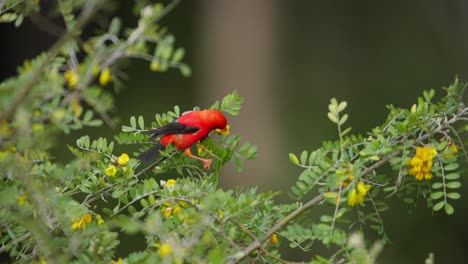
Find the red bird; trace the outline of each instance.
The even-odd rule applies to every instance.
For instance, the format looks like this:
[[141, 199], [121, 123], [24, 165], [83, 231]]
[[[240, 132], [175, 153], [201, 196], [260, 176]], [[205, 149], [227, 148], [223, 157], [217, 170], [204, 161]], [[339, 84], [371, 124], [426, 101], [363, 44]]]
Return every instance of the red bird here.
[[211, 165], [211, 160], [202, 158], [194, 155], [191, 153], [190, 148], [193, 144], [207, 137], [209, 133], [213, 130], [221, 134], [225, 135], [229, 134], [229, 126], [226, 118], [222, 113], [217, 110], [195, 110], [182, 115], [175, 121], [162, 127], [146, 131], [147, 134], [151, 134], [150, 140], [152, 141], [158, 136], [163, 135], [157, 144], [144, 152], [140, 154], [139, 158], [146, 163], [148, 163], [153, 160], [159, 155], [159, 151], [165, 149], [166, 145], [173, 144], [180, 150], [184, 150], [186, 155], [199, 160], [202, 161], [205, 169], [209, 169]]

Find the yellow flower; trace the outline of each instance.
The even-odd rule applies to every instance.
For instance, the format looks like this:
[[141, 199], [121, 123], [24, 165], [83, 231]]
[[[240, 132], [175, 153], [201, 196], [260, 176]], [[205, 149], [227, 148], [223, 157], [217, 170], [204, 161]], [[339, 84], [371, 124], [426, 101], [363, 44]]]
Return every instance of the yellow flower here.
[[98, 75], [100, 70], [99, 65], [96, 64], [96, 66], [95, 64], [92, 70], [92, 74], [93, 76], [97, 76]]
[[110, 82], [112, 81], [112, 77], [111, 72], [109, 68], [105, 68], [101, 73], [99, 77], [99, 81], [100, 85], [105, 86]]
[[162, 257], [164, 257], [170, 254], [172, 251], [171, 245], [167, 243], [163, 243], [160, 245], [159, 252], [158, 254]]
[[104, 171], [107, 176], [113, 177], [117, 174], [117, 170], [115, 166], [114, 165], [110, 165], [107, 169], [104, 170], [106, 171]]
[[367, 185], [362, 182], [359, 182], [357, 185], [357, 187], [358, 193], [364, 197], [367, 193], [371, 187], [372, 186], [367, 184]]
[[206, 152], [204, 147], [203, 144], [202, 145], [199, 141], [197, 144], [197, 151], [198, 155], [203, 157], [204, 156]]
[[82, 113], [83, 109], [81, 105], [79, 100], [75, 99], [72, 99], [71, 103], [73, 111], [73, 113], [75, 117], [79, 117]]
[[159, 66], [160, 66], [159, 62], [155, 61], [152, 61], [150, 64], [150, 70], [156, 72], [159, 70]]
[[459, 151], [455, 144], [451, 141], [450, 140], [447, 146], [447, 149], [451, 150], [450, 154], [446, 154], [445, 153], [444, 158], [450, 159], [448, 158], [453, 158]]
[[33, 259], [31, 262], [31, 263], [36, 264], [47, 264], [47, 262], [44, 256], [40, 256], [36, 259]]
[[448, 148], [452, 150], [453, 154], [457, 154], [458, 153], [458, 149], [455, 144], [451, 143], [449, 143]]
[[271, 236], [270, 241], [270, 242], [274, 244], [278, 244], [279, 243], [277, 234], [275, 233]]
[[27, 201], [27, 197], [26, 193], [24, 193], [16, 197], [18, 205], [20, 206], [24, 205]]
[[104, 221], [100, 215], [96, 215], [96, 220], [98, 224], [99, 225], [105, 224], [104, 223]]
[[129, 161], [129, 157], [128, 154], [124, 153], [123, 153], [118, 157], [117, 162], [120, 166], [125, 166], [128, 161]]
[[184, 215], [183, 215], [181, 206], [183, 206], [184, 205], [179, 202], [179, 203], [170, 202], [166, 202], [162, 204], [161, 210], [166, 218], [171, 216], [172, 215], [177, 215], [180, 220], [182, 220], [184, 219]]
[[358, 198], [356, 189], [353, 189], [349, 192], [348, 197], [348, 204], [349, 206], [353, 206], [357, 204], [358, 202], [359, 204], [359, 198]]
[[357, 204], [360, 204], [364, 202], [364, 198], [366, 194], [367, 194], [371, 187], [371, 185], [365, 184], [362, 182], [358, 182], [357, 186], [350, 191], [348, 195], [348, 204], [349, 206], [353, 206]]
[[68, 84], [71, 88], [75, 88], [79, 80], [79, 77], [76, 71], [69, 69], [71, 70], [67, 70], [64, 74], [64, 77]]
[[165, 188], [166, 186], [171, 193], [174, 189], [176, 184], [176, 180], [172, 179], [170, 179], [165, 183]]
[[407, 162], [407, 166], [409, 166], [408, 173], [411, 175], [415, 176], [416, 180], [421, 180], [425, 179], [427, 180], [432, 179], [433, 175], [431, 171], [433, 163], [432, 160], [437, 154], [436, 148], [431, 147], [416, 147], [416, 155]]
[[1, 134], [6, 136], [10, 134], [11, 133], [9, 124], [7, 120], [3, 120], [0, 125], [0, 130]]
[[32, 128], [33, 131], [41, 131], [43, 129], [43, 125], [39, 123], [34, 123], [31, 128]]
[[172, 215], [172, 207], [169, 207], [163, 206], [162, 209], [163, 214], [166, 218]]
[[78, 229], [85, 229], [88, 223], [90, 223], [92, 219], [92, 215], [90, 214], [85, 214], [78, 220], [74, 220], [71, 227], [75, 230]]
[[118, 260], [113, 261], [115, 260], [113, 260], [112, 259], [111, 264], [123, 264], [123, 259], [119, 257]]

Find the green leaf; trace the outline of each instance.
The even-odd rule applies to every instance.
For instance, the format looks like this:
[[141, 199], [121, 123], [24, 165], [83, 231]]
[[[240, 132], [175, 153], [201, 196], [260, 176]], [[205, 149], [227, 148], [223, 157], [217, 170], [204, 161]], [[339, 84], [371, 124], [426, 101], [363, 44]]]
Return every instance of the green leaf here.
[[140, 129], [144, 130], [145, 129], [144, 126], [144, 120], [143, 116], [140, 115], [138, 118], [138, 124], [140, 128]]
[[450, 182], [446, 184], [446, 187], [451, 188], [453, 189], [458, 188], [461, 186], [461, 183], [456, 181], [452, 182]]
[[445, 172], [446, 171], [449, 171], [457, 169], [459, 166], [459, 164], [457, 163], [452, 163], [447, 165], [444, 167]]
[[436, 149], [439, 153], [440, 152], [444, 149], [445, 149], [448, 143], [448, 141], [447, 140], [443, 140], [443, 141], [439, 143], [436, 147]]
[[22, 23], [24, 20], [24, 15], [22, 14], [20, 14], [15, 21], [14, 25], [16, 26], [14, 27], [19, 27]]
[[458, 199], [462, 196], [460, 194], [455, 192], [450, 192], [452, 193], [447, 193], [447, 197], [451, 199]]
[[174, 52], [172, 58], [172, 62], [177, 63], [179, 63], [182, 59], [184, 57], [185, 51], [183, 48], [177, 48]]
[[229, 113], [231, 115], [235, 116], [239, 114], [240, 112], [241, 106], [244, 100], [244, 99], [239, 96], [236, 90], [234, 92], [224, 97], [221, 103], [221, 111]]
[[134, 128], [127, 126], [122, 126], [122, 132], [133, 132], [136, 130]]
[[449, 180], [455, 180], [459, 178], [460, 176], [460, 174], [458, 173], [451, 173], [446, 175], [445, 174], [445, 178]]
[[88, 122], [86, 122], [86, 126], [87, 125], [91, 127], [97, 127], [102, 125], [103, 123], [103, 121], [99, 119], [94, 119], [96, 120], [92, 120]]
[[83, 121], [89, 121], [91, 120], [93, 116], [93, 112], [91, 110], [87, 110], [84, 115], [83, 117]]
[[190, 66], [189, 66], [185, 64], [181, 64], [179, 67], [179, 69], [181, 73], [184, 77], [187, 77], [191, 76], [191, 70]]
[[441, 192], [435, 192], [431, 193], [431, 198], [434, 200], [440, 199], [443, 195], [445, 193]]
[[140, 203], [143, 207], [144, 208], [148, 207], [149, 205], [147, 201], [145, 200], [147, 199], [142, 198], [140, 201]]
[[133, 115], [130, 119], [130, 124], [132, 128], [137, 129], [136, 123], [136, 119]]
[[307, 159], [308, 155], [307, 151], [304, 150], [304, 152], [303, 150], [300, 156], [300, 162], [301, 164], [305, 164], [307, 163]]
[[242, 154], [248, 150], [250, 146], [250, 144], [251, 143], [247, 142], [238, 150], [238, 153]]
[[347, 120], [348, 118], [348, 114], [344, 114], [341, 118], [339, 122], [339, 125], [343, 125]]
[[177, 105], [175, 105], [174, 108], [174, 112], [179, 118], [180, 114], [180, 107]]
[[453, 206], [448, 203], [446, 203], [444, 208], [447, 215], [450, 215], [454, 213], [454, 209]]
[[292, 153], [289, 153], [289, 159], [294, 165], [298, 165], [299, 163], [299, 161], [296, 155]]
[[349, 127], [347, 128], [343, 131], [342, 131], [341, 135], [344, 136], [349, 133], [352, 129], [353, 128]]
[[330, 120], [334, 123], [338, 124], [338, 117], [334, 114], [331, 112], [330, 111], [327, 115]]
[[438, 203], [434, 205], [433, 209], [434, 211], [438, 211], [444, 206], [445, 202], [446, 201], [442, 201], [438, 202]]
[[337, 106], [334, 104], [329, 104], [328, 107], [330, 113], [332, 113], [336, 115], [338, 113]]
[[254, 159], [256, 156], [257, 147], [256, 146], [252, 146], [248, 151], [246, 155], [246, 158], [249, 160]]
[[8, 23], [13, 21], [17, 18], [17, 14], [13, 13], [5, 13], [0, 16], [0, 22], [3, 23]]
[[443, 185], [443, 183], [439, 182], [435, 182], [434, 184], [433, 182], [432, 188], [435, 189], [441, 188]]
[[109, 34], [116, 36], [118, 35], [121, 27], [121, 22], [119, 18], [118, 17], [114, 17], [112, 20], [108, 30]]
[[347, 106], [347, 102], [346, 101], [342, 101], [338, 106], [338, 112], [342, 112]]

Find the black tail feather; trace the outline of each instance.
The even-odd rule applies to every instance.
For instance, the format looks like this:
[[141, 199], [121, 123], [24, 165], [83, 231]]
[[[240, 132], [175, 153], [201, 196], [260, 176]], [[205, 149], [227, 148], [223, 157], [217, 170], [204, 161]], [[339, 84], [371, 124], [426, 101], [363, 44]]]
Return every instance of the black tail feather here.
[[165, 146], [161, 144], [158, 143], [149, 149], [145, 151], [139, 155], [139, 159], [145, 163], [146, 164], [148, 164], [157, 158], [160, 154], [160, 150], [164, 150], [165, 148]]

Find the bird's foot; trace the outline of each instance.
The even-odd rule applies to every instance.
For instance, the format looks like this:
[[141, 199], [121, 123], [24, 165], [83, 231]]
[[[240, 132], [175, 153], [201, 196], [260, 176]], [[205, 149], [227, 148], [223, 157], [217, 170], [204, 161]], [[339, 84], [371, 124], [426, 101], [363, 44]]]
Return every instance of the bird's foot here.
[[210, 159], [204, 159], [203, 162], [202, 160], [203, 166], [205, 170], [209, 170], [211, 168], [212, 160]]

